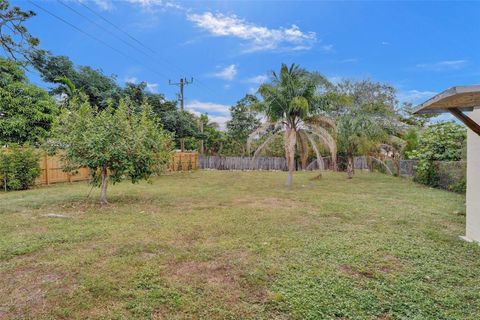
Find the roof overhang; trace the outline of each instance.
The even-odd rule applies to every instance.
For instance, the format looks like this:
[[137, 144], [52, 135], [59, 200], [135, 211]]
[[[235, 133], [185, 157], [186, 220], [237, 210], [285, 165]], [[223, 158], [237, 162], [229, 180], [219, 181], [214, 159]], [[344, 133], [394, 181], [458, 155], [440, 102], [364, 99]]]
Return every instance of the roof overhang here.
[[442, 113], [449, 112], [448, 109], [455, 108], [464, 111], [472, 111], [474, 107], [480, 107], [480, 85], [470, 85], [468, 86], [458, 86], [450, 88], [438, 94], [415, 108], [414, 113]]
[[476, 107], [480, 107], [480, 85], [471, 85], [467, 86], [455, 86], [440, 93], [423, 103], [419, 105], [414, 109], [414, 113], [419, 114], [431, 113], [436, 114], [444, 113], [448, 112], [464, 123], [468, 127], [479, 135], [480, 135], [480, 125], [463, 113], [466, 111], [471, 111]]

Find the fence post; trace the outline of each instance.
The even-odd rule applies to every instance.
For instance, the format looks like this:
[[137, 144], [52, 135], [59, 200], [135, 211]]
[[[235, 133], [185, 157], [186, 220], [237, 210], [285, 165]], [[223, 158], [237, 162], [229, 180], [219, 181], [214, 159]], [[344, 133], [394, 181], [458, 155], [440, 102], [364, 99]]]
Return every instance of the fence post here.
[[48, 155], [46, 152], [44, 158], [45, 173], [46, 185], [49, 185], [49, 176], [48, 159]]

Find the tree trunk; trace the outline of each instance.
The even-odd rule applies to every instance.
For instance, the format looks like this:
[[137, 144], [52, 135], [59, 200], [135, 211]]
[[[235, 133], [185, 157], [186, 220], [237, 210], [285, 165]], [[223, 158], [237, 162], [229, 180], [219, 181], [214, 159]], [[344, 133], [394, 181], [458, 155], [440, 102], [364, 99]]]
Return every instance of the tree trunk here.
[[332, 153], [331, 152], [332, 167], [332, 171], [335, 172], [338, 170], [337, 160], [337, 156], [336, 152]]
[[349, 153], [348, 153], [347, 157], [348, 161], [347, 166], [347, 173], [348, 179], [352, 179], [354, 174], [354, 161], [353, 154]]
[[298, 134], [300, 151], [301, 170], [304, 171], [305, 171], [308, 165], [308, 157], [309, 153], [308, 144], [304, 139], [301, 134]]
[[101, 185], [100, 196], [100, 204], [103, 205], [108, 204], [106, 194], [108, 182], [108, 174], [107, 167], [105, 166], [103, 166], [101, 170], [102, 181]]
[[292, 185], [293, 175], [294, 170], [295, 172], [295, 157], [296, 135], [296, 130], [291, 128], [287, 127], [285, 133], [285, 154], [287, 162], [288, 172], [288, 174], [286, 182], [286, 186], [289, 187]]
[[181, 152], [184, 152], [185, 151], [185, 147], [184, 138], [180, 138], [180, 144]]

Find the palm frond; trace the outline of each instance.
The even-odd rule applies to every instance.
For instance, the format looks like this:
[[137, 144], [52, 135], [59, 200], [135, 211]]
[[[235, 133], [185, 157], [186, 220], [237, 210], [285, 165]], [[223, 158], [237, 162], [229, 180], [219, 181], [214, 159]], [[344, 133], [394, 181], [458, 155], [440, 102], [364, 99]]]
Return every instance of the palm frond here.
[[318, 166], [320, 171], [323, 171], [324, 169], [324, 162], [322, 157], [313, 137], [303, 130], [301, 130], [305, 135], [309, 141], [316, 155]]
[[250, 153], [251, 144], [256, 137], [265, 134], [268, 130], [269, 129], [275, 125], [276, 124], [268, 121], [266, 122], [260, 126], [248, 136], [247, 141], [246, 147], [247, 151], [247, 154], [251, 154]]
[[335, 140], [326, 129], [320, 126], [316, 125], [309, 125], [309, 130], [315, 135], [320, 138], [325, 145], [326, 145], [330, 152], [332, 158], [333, 170], [336, 170], [337, 162], [337, 144]]
[[370, 156], [371, 159], [378, 163], [382, 165], [390, 175], [394, 175], [393, 174], [390, 169], [384, 162], [379, 159], [372, 156]]
[[311, 116], [304, 119], [304, 123], [317, 126], [328, 127], [332, 128], [335, 132], [337, 131], [337, 127], [335, 122], [332, 118], [324, 116], [318, 115], [314, 115], [316, 116]]
[[251, 168], [255, 167], [254, 166], [255, 161], [256, 161], [258, 156], [265, 148], [268, 144], [280, 131], [276, 131], [278, 132], [271, 133], [269, 137], [258, 147], [254, 153], [254, 154], [251, 161]]

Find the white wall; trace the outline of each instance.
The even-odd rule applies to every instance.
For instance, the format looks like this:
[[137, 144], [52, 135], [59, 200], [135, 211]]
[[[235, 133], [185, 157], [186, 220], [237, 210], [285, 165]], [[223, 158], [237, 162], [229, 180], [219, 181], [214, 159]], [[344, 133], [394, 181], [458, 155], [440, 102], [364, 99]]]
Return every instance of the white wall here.
[[[467, 144], [467, 191], [466, 198], [467, 202], [466, 207], [466, 236], [467, 240], [472, 240], [480, 242], [480, 136], [468, 129]], [[480, 106], [468, 114], [476, 123], [480, 123]]]

